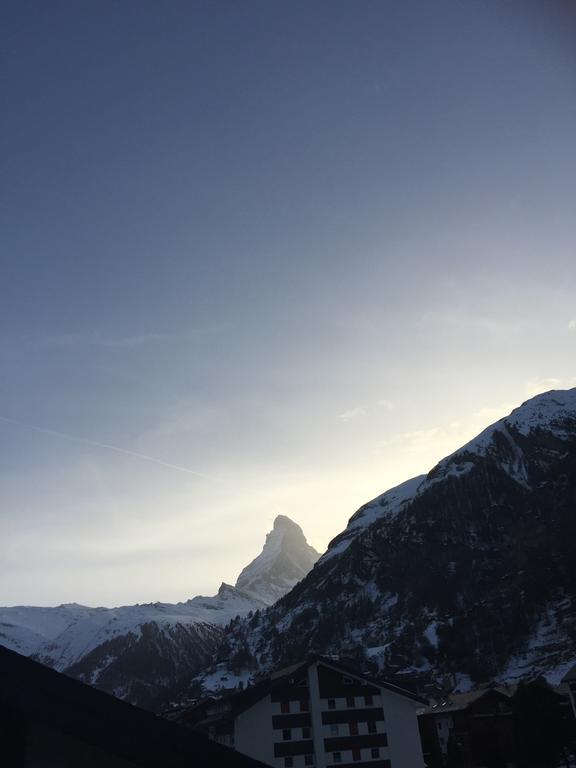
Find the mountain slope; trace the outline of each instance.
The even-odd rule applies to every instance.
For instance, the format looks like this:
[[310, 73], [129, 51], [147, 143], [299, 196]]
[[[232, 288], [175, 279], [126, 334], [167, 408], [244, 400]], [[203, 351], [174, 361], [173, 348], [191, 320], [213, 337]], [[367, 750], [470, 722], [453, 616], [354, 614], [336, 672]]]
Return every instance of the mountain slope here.
[[248, 622], [237, 623], [228, 634], [225, 646], [233, 656], [242, 648], [249, 667], [257, 657], [259, 667], [265, 669], [303, 657], [311, 651], [359, 656], [385, 670], [445, 685], [465, 687], [493, 679], [506, 679], [542, 672], [556, 678], [572, 660], [576, 641], [576, 390], [550, 392], [528, 401], [437, 465], [427, 476], [413, 479], [360, 508], [307, 577], [273, 607]]
[[278, 516], [260, 555], [242, 571], [235, 587], [223, 583], [216, 595], [209, 597], [198, 596], [179, 604], [155, 603], [114, 608], [93, 608], [76, 604], [69, 604], [51, 608], [24, 607], [0, 608], [0, 643], [5, 646], [121, 697], [145, 706], [154, 706], [169, 691], [210, 662], [222, 639], [224, 625], [234, 618], [265, 608], [287, 592], [311, 569], [319, 555], [307, 543], [300, 527], [284, 516]]

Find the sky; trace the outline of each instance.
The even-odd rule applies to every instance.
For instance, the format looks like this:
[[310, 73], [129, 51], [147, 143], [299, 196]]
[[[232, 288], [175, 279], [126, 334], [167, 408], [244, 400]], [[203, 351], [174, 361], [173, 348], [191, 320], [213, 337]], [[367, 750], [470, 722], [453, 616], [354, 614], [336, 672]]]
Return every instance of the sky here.
[[213, 592], [258, 553], [277, 513], [300, 523], [310, 543], [322, 552], [361, 503], [423, 471], [536, 392], [576, 385], [576, 5], [569, 0], [435, 0], [50, 0], [5, 0], [0, 11], [0, 605], [72, 603], [102, 605], [179, 600]]

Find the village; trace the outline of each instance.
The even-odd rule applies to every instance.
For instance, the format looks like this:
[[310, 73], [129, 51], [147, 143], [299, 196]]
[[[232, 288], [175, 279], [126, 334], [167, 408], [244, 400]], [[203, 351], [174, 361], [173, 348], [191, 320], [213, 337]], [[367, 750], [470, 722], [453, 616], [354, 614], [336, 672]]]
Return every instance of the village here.
[[216, 765], [246, 768], [265, 765], [275, 768], [519, 768], [570, 768], [576, 764], [576, 664], [566, 675], [561, 685], [553, 687], [541, 680], [501, 688], [495, 687], [429, 701], [395, 684], [367, 677], [338, 659], [317, 657], [278, 671], [254, 685], [227, 696], [206, 698], [186, 707], [157, 716], [119, 700], [0, 647], [0, 728], [3, 764], [12, 768], [43, 768], [77, 766], [85, 768], [127, 768], [131, 766], [170, 768]]

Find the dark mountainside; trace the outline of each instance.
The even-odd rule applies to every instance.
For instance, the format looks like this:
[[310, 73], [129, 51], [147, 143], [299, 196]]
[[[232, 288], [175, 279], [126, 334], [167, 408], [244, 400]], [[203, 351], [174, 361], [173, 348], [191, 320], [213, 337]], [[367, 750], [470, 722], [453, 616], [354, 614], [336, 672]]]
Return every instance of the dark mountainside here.
[[574, 659], [576, 633], [576, 390], [550, 392], [532, 399], [436, 466], [427, 476], [405, 484], [362, 507], [304, 580], [271, 608], [229, 625], [220, 654], [221, 668], [259, 672], [300, 659], [314, 652], [346, 655], [386, 673], [408, 676], [423, 688], [432, 683], [445, 688], [468, 687], [497, 679], [510, 680], [544, 673], [553, 679]]

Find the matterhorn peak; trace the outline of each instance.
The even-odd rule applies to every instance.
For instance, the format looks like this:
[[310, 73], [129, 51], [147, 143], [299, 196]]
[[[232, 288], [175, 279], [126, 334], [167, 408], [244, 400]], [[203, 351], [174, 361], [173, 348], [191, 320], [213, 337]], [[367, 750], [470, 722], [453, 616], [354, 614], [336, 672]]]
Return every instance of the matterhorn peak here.
[[301, 527], [285, 515], [280, 514], [276, 516], [273, 525], [273, 530], [287, 530], [291, 528], [302, 532]]
[[279, 515], [274, 519], [273, 528], [267, 535], [262, 551], [240, 574], [235, 585], [237, 589], [250, 596], [270, 604], [276, 601], [286, 593], [311, 570], [320, 554], [308, 544], [300, 526], [285, 515]]

